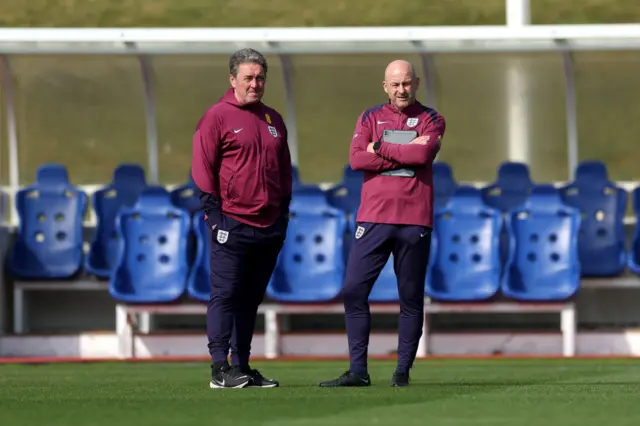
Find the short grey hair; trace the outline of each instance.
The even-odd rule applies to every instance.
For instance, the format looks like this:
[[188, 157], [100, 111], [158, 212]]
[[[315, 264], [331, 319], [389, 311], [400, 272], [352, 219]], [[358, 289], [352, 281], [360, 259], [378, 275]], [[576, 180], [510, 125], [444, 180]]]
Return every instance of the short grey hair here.
[[244, 48], [233, 53], [229, 61], [229, 69], [230, 73], [235, 77], [237, 76], [239, 66], [244, 63], [252, 63], [260, 65], [263, 67], [265, 75], [267, 74], [268, 67], [266, 58], [262, 54], [256, 50], [249, 48]]

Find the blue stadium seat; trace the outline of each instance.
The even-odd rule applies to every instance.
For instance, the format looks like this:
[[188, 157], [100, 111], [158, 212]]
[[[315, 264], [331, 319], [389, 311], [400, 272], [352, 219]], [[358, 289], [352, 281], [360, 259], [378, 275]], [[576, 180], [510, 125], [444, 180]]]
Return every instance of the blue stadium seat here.
[[89, 273], [101, 278], [107, 278], [113, 269], [114, 263], [118, 255], [117, 250], [119, 246], [115, 229], [115, 219], [118, 212], [122, 207], [132, 207], [136, 202], [141, 191], [147, 187], [144, 169], [140, 165], [130, 164], [121, 164], [114, 171], [111, 184], [95, 192], [92, 197], [92, 204], [94, 208], [97, 222], [92, 239], [89, 252], [85, 260], [85, 270]]
[[438, 211], [435, 215], [434, 231], [432, 237], [431, 258], [426, 283], [425, 294], [435, 300], [453, 302], [483, 301], [493, 297], [499, 290], [502, 267], [499, 256], [499, 238], [502, 225], [501, 213], [483, 203], [481, 190], [468, 186], [460, 186], [452, 196], [446, 206]]
[[352, 170], [348, 164], [344, 169], [342, 182], [327, 191], [327, 195], [329, 202], [329, 204], [348, 213], [352, 214], [358, 209], [361, 198], [361, 193], [363, 182], [363, 172]]
[[308, 190], [294, 194], [291, 205], [291, 217], [286, 239], [280, 255], [276, 269], [267, 289], [268, 298], [283, 302], [319, 302], [330, 301], [339, 295], [344, 277], [344, 259], [342, 255], [343, 241], [347, 226], [345, 213], [328, 204], [325, 194], [321, 191]]
[[173, 204], [177, 207], [184, 209], [192, 215], [201, 208], [199, 194], [199, 190], [190, 174], [188, 182], [172, 190], [170, 194]]
[[445, 206], [449, 199], [453, 194], [458, 186], [458, 184], [454, 178], [452, 169], [447, 163], [441, 162], [437, 162], [433, 164], [434, 205], [434, 210], [438, 210], [440, 208]]
[[211, 292], [210, 281], [211, 268], [210, 265], [210, 249], [211, 239], [207, 224], [204, 219], [204, 211], [197, 211], [193, 217], [193, 230], [196, 237], [196, 249], [195, 260], [190, 271], [187, 286], [187, 292], [190, 297], [203, 302], [208, 301]]
[[112, 297], [119, 301], [127, 303], [163, 303], [175, 301], [186, 291], [190, 267], [187, 250], [187, 239], [191, 226], [191, 217], [187, 212], [174, 206], [171, 202], [170, 194], [163, 187], [147, 187], [140, 195], [135, 205], [131, 208], [123, 207], [116, 217], [116, 230], [119, 246], [114, 272], [109, 279], [109, 290]]
[[36, 181], [30, 186], [19, 191], [16, 195], [16, 206], [19, 217], [19, 223], [16, 239], [8, 259], [8, 269], [16, 277], [28, 279], [56, 279], [69, 278], [77, 274], [82, 269], [83, 253], [83, 219], [88, 203], [87, 195], [70, 184], [65, 166], [54, 164], [40, 166], [36, 173]]
[[[528, 167], [525, 163], [511, 162], [503, 162], [498, 168], [496, 181], [482, 189], [482, 194], [483, 200], [487, 205], [500, 211], [504, 214], [511, 210], [524, 205], [531, 191], [533, 185]], [[500, 237], [500, 257], [503, 267], [507, 260], [509, 249], [509, 237], [506, 228], [503, 226]]]
[[628, 265], [630, 270], [634, 273], [640, 275], [640, 185], [633, 190], [632, 198], [634, 214], [636, 221], [633, 235], [630, 249], [628, 255]]
[[482, 189], [483, 200], [487, 205], [503, 212], [507, 212], [515, 208], [522, 206], [526, 201], [531, 191], [533, 184], [531, 180], [528, 166], [524, 163], [510, 162], [504, 162], [499, 166], [496, 181]]
[[515, 300], [524, 301], [550, 302], [570, 299], [580, 288], [580, 264], [578, 256], [578, 236], [580, 224], [580, 211], [561, 202], [559, 190], [550, 185], [540, 185], [533, 188], [531, 195], [523, 207], [512, 210], [507, 217], [507, 227], [511, 240], [509, 256], [501, 286], [504, 295]]
[[562, 202], [581, 211], [581, 223], [578, 241], [579, 258], [581, 265], [581, 273], [583, 277], [606, 276], [616, 276], [624, 272], [627, 262], [624, 226], [623, 222], [627, 205], [627, 192], [622, 188], [618, 187], [608, 179], [606, 167], [601, 161], [587, 161], [580, 164], [576, 169], [575, 180], [561, 189]]

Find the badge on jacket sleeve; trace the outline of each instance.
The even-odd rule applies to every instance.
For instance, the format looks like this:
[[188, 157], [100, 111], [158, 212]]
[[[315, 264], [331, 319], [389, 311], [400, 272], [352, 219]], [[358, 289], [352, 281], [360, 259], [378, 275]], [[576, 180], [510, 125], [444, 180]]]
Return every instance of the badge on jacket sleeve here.
[[270, 133], [273, 137], [277, 137], [278, 135], [276, 128], [272, 126], [268, 126], [268, 129]]

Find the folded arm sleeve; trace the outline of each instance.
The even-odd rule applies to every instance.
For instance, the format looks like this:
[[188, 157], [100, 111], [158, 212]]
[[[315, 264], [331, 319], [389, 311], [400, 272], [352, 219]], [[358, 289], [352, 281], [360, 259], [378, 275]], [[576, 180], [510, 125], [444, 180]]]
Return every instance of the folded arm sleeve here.
[[394, 161], [404, 166], [423, 166], [433, 161], [440, 149], [441, 141], [446, 128], [446, 123], [444, 117], [434, 111], [421, 136], [429, 136], [429, 140], [427, 144], [423, 145], [415, 144], [408, 144], [404, 145], [382, 142], [377, 152], [379, 156], [385, 159]]
[[353, 170], [359, 171], [380, 172], [402, 168], [399, 163], [391, 160], [383, 158], [374, 153], [367, 152], [367, 146], [372, 140], [372, 134], [369, 122], [367, 119], [368, 115], [365, 111], [358, 119], [353, 137], [351, 142], [350, 157], [350, 165]]

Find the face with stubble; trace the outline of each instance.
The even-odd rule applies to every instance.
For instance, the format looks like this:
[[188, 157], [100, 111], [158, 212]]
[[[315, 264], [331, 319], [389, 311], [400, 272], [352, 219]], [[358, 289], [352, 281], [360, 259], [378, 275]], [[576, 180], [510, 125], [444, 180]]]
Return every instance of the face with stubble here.
[[236, 75], [230, 74], [230, 83], [234, 91], [236, 99], [243, 105], [256, 103], [260, 101], [264, 94], [266, 75], [262, 66], [255, 63], [244, 63], [239, 65]]

